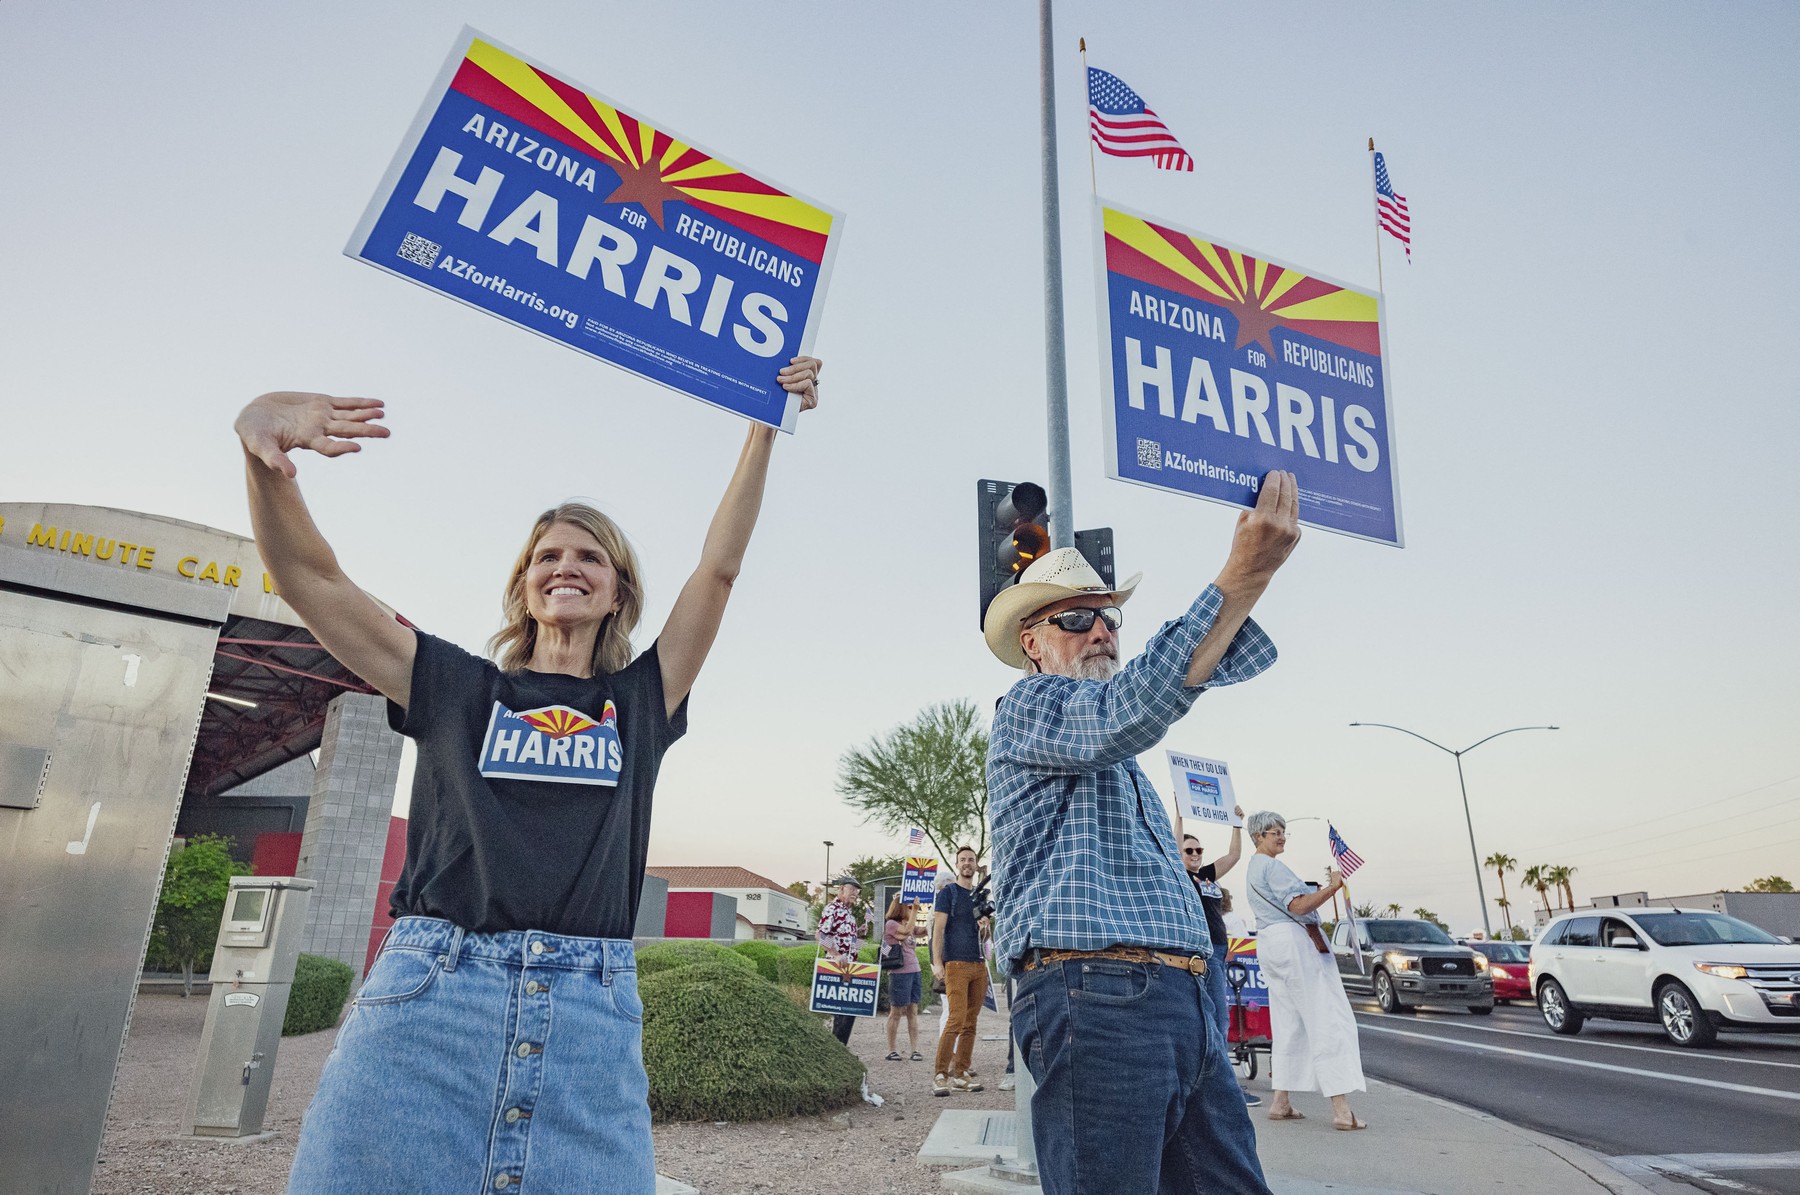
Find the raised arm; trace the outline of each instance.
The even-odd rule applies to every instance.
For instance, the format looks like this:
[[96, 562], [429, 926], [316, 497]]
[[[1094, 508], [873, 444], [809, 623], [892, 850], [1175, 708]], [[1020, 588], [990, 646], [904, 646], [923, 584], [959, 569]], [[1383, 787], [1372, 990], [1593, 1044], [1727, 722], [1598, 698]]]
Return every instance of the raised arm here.
[[[757, 423], [750, 430], [731, 479], [707, 533], [699, 565], [681, 591], [657, 644], [667, 711], [671, 716], [688, 694], [714, 642], [760, 510], [776, 429]], [[817, 405], [817, 380], [822, 362], [810, 357], [796, 357], [778, 374], [783, 389], [800, 396], [802, 412]]]
[[258, 397], [241, 412], [234, 426], [244, 446], [250, 515], [257, 548], [281, 596], [334, 658], [402, 707], [408, 703], [416, 641], [415, 632], [395, 621], [341, 571], [334, 553], [313, 522], [295, 480], [297, 469], [287, 453], [304, 447], [329, 458], [361, 450], [356, 439], [386, 437], [390, 431], [376, 422], [385, 414], [379, 400], [278, 391]]
[[1234, 814], [1240, 824], [1232, 827], [1230, 845], [1226, 853], [1219, 857], [1214, 864], [1215, 880], [1222, 879], [1224, 875], [1235, 867], [1242, 855], [1242, 830], [1241, 826], [1244, 816], [1241, 806], [1234, 806]]
[[1287, 905], [1288, 910], [1295, 915], [1302, 915], [1313, 912], [1330, 902], [1331, 898], [1343, 887], [1342, 877], [1335, 868], [1327, 868], [1327, 885], [1315, 891], [1292, 897]]

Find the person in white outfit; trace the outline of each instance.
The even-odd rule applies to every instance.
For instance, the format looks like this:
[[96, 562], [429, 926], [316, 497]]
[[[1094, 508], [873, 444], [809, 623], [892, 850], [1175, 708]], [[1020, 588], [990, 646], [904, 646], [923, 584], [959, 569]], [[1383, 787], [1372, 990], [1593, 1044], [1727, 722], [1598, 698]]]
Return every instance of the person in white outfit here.
[[1247, 871], [1247, 898], [1257, 923], [1258, 957], [1269, 995], [1272, 1044], [1270, 1077], [1273, 1093], [1268, 1118], [1272, 1120], [1304, 1119], [1291, 1105], [1290, 1092], [1317, 1090], [1330, 1097], [1335, 1128], [1349, 1132], [1367, 1127], [1350, 1108], [1346, 1094], [1367, 1089], [1361, 1065], [1357, 1026], [1331, 952], [1324, 941], [1317, 912], [1344, 885], [1336, 869], [1327, 869], [1328, 885], [1315, 890], [1277, 858], [1286, 847], [1285, 819], [1270, 811], [1260, 811], [1251, 815], [1246, 825], [1255, 849]]

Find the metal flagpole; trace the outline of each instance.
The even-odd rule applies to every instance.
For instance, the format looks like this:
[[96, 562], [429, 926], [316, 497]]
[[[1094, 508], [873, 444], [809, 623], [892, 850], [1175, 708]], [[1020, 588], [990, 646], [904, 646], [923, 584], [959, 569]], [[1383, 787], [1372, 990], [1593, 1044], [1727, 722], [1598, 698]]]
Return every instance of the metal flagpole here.
[[[1090, 171], [1091, 193], [1097, 196], [1097, 172], [1095, 162], [1094, 143], [1091, 131], [1088, 140], [1088, 150], [1090, 161]], [[1090, 87], [1086, 55], [1085, 37], [1081, 37], [1080, 44], [1083, 67], [1083, 87]]]
[[1056, 134], [1052, 0], [1039, 0], [1040, 22], [1040, 83], [1045, 302], [1045, 336], [1049, 465], [1048, 506], [1049, 529], [1054, 547], [1073, 547], [1074, 533], [1068, 415], [1058, 163]]
[[1375, 226], [1375, 236], [1377, 252], [1378, 284], [1378, 291], [1385, 295], [1385, 289], [1382, 276], [1381, 231], [1381, 219], [1379, 205], [1379, 195], [1376, 189], [1374, 156], [1375, 152], [1372, 136], [1368, 140], [1368, 148], [1371, 173], [1372, 200], [1374, 204]]

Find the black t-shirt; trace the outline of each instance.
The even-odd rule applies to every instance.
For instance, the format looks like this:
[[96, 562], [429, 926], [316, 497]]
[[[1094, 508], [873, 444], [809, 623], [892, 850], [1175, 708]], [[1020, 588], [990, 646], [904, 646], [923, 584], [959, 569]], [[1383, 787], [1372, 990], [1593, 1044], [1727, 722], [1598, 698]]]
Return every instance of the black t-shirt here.
[[1228, 935], [1223, 917], [1221, 896], [1218, 889], [1215, 866], [1210, 864], [1201, 866], [1197, 871], [1188, 873], [1200, 896], [1212, 943], [1216, 946], [1224, 946], [1228, 941]]
[[654, 783], [666, 749], [686, 731], [687, 700], [667, 718], [657, 646], [653, 645], [619, 672], [588, 678], [526, 671], [510, 673], [437, 637], [419, 632], [408, 707], [388, 703], [389, 725], [418, 744], [405, 867], [391, 897], [392, 913], [440, 917], [475, 933], [533, 929], [574, 936], [631, 939], [645, 870]]
[[943, 938], [943, 962], [953, 961], [978, 962], [982, 960], [978, 920], [975, 915], [972, 891], [953, 881], [937, 891], [934, 902], [934, 912], [947, 914]]

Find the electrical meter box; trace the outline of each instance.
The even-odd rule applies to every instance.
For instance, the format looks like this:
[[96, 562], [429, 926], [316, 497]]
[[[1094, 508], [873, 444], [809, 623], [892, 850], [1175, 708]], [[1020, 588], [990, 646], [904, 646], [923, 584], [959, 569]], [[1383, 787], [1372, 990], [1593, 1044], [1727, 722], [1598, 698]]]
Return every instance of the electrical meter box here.
[[212, 986], [192, 1098], [192, 1133], [198, 1136], [246, 1137], [261, 1132], [282, 1027], [306, 919], [312, 881], [282, 877], [238, 876], [231, 879], [210, 974]]

